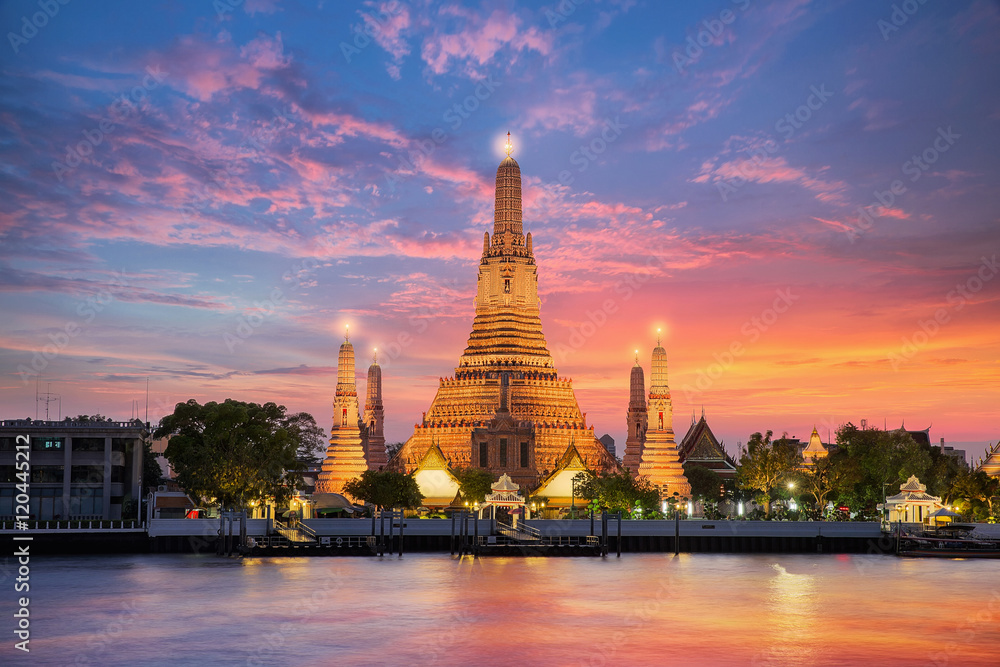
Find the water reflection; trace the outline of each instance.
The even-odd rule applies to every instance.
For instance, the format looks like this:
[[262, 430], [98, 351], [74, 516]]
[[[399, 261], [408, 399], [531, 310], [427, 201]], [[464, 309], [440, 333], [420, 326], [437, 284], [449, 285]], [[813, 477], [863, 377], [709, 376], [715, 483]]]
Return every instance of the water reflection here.
[[[806, 556], [690, 554], [635, 554], [616, 559], [451, 559], [447, 555], [429, 554], [397, 558], [233, 559], [187, 556], [86, 557], [38, 559], [32, 570], [32, 664], [172, 665], [183, 664], [340, 665], [697, 665], [701, 664], [834, 665], [864, 662], [881, 665], [995, 665], [1000, 644], [1000, 590], [994, 562], [905, 560], [876, 556]], [[9, 642], [0, 655], [2, 664], [19, 664], [23, 656], [9, 656]]]

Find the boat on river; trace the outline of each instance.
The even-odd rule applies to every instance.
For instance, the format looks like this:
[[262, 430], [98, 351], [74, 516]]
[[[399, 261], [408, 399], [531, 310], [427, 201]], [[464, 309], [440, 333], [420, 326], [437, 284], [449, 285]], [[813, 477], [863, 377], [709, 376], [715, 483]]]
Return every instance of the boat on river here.
[[939, 537], [906, 535], [900, 537], [897, 553], [898, 556], [911, 557], [968, 558], [1000, 558], [1000, 541], [976, 539], [964, 537]]

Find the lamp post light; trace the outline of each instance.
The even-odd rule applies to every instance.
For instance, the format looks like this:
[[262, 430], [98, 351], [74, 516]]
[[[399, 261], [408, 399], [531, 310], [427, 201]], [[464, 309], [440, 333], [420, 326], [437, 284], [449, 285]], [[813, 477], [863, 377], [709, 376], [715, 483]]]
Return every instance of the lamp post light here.
[[797, 504], [794, 496], [795, 482], [789, 482], [788, 487], [790, 495], [789, 509], [793, 511], [797, 510]]

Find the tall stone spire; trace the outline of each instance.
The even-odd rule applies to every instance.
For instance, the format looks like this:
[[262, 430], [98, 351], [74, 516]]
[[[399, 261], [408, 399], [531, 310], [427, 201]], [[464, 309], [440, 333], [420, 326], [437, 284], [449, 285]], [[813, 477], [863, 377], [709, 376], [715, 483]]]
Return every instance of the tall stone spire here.
[[651, 368], [651, 383], [649, 395], [648, 410], [649, 425], [642, 451], [639, 474], [648, 477], [651, 483], [659, 487], [662, 497], [671, 498], [675, 492], [681, 497], [690, 495], [690, 487], [683, 472], [672, 427], [672, 404], [668, 382], [666, 353], [658, 336], [657, 346], [653, 350]]
[[315, 490], [322, 493], [342, 493], [344, 483], [353, 478], [361, 475], [367, 468], [361, 434], [361, 427], [358, 410], [359, 405], [355, 377], [355, 358], [353, 345], [349, 342], [349, 331], [339, 349], [338, 370], [338, 378], [333, 405], [333, 421], [327, 454], [322, 466]]
[[508, 254], [515, 249], [523, 250], [525, 241], [523, 231], [521, 189], [521, 174], [519, 165], [510, 155], [512, 148], [508, 132], [507, 156], [498, 166], [495, 184], [495, 205], [493, 243], [494, 249], [505, 249]]
[[368, 370], [367, 383], [367, 396], [365, 405], [363, 422], [367, 430], [367, 436], [365, 442], [365, 452], [369, 470], [381, 470], [387, 462], [384, 433], [384, 412], [382, 400], [382, 380], [381, 369], [377, 361], [377, 349]]
[[542, 330], [536, 261], [522, 222], [520, 166], [508, 153], [497, 168], [493, 234], [483, 235], [484, 250], [478, 266], [475, 314], [467, 345], [452, 376], [440, 378], [436, 395], [412, 435], [388, 463], [389, 470], [412, 472], [432, 447], [438, 447], [452, 466], [480, 466], [496, 476], [504, 474], [531, 489], [560, 466], [571, 447], [592, 470], [617, 470], [617, 462], [596, 437], [576, 399], [571, 380], [559, 376]]
[[623, 458], [623, 465], [628, 468], [633, 477], [639, 474], [643, 444], [648, 423], [648, 414], [646, 401], [643, 369], [638, 361], [638, 350], [636, 350], [636, 361], [631, 370], [630, 383], [630, 398], [627, 415], [627, 436], [625, 450]]

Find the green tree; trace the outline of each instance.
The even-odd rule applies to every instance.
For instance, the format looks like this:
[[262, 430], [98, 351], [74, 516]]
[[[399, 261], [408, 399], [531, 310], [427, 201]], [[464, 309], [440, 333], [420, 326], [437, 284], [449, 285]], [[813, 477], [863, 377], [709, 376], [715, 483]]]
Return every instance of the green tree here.
[[580, 474], [583, 482], [578, 485], [578, 498], [593, 500], [597, 508], [613, 512], [620, 511], [631, 513], [637, 508], [659, 511], [660, 496], [657, 489], [644, 477], [633, 478], [628, 471], [595, 472], [589, 470]]
[[752, 434], [740, 458], [737, 473], [740, 486], [744, 489], [756, 491], [758, 500], [763, 504], [766, 515], [770, 515], [770, 507], [773, 493], [786, 478], [794, 472], [796, 467], [802, 460], [796, 445], [783, 438], [772, 441], [772, 431], [768, 430], [765, 436], [759, 432]]
[[462, 497], [471, 505], [478, 503], [482, 504], [485, 500], [486, 496], [492, 492], [493, 475], [485, 469], [472, 467], [456, 468], [453, 473], [458, 480]]
[[253, 501], [283, 503], [289, 499], [297, 486], [301, 488], [301, 464], [295, 459], [299, 446], [300, 420], [291, 420], [285, 413], [285, 408], [272, 403], [262, 405], [227, 399], [224, 403], [211, 402], [201, 405], [192, 399], [184, 403], [178, 403], [173, 413], [163, 418], [154, 434], [155, 438], [172, 436], [164, 454], [177, 474], [177, 480], [182, 488], [201, 502], [213, 499], [223, 507], [245, 508]]
[[877, 515], [876, 507], [887, 496], [898, 492], [899, 488], [912, 474], [924, 480], [933, 463], [929, 449], [919, 446], [909, 434], [902, 430], [886, 431], [877, 429], [859, 428], [848, 422], [837, 431], [837, 444], [852, 461], [857, 473], [854, 482], [840, 497], [863, 518], [871, 518]]
[[714, 471], [703, 466], [686, 462], [683, 466], [684, 473], [691, 487], [692, 498], [707, 501], [718, 501], [723, 494], [723, 482], [721, 477]]
[[817, 460], [815, 466], [801, 477], [803, 492], [812, 498], [815, 511], [822, 513], [828, 501], [838, 499], [840, 495], [858, 481], [858, 469], [854, 461], [843, 450]]
[[959, 472], [952, 481], [952, 485], [943, 497], [947, 504], [958, 504], [978, 521], [989, 521], [1000, 508], [1000, 478], [992, 477], [981, 471], [973, 471], [966, 469]]
[[305, 463], [319, 463], [325, 455], [329, 443], [323, 429], [319, 427], [311, 414], [305, 412], [301, 412], [287, 416], [287, 426], [294, 436], [298, 438], [297, 459]]
[[114, 420], [110, 418], [99, 414], [93, 415], [79, 415], [74, 418], [67, 416], [64, 421], [87, 423], [102, 423], [113, 422]]
[[354, 478], [345, 483], [343, 489], [345, 493], [360, 501], [373, 504], [380, 510], [390, 508], [414, 509], [420, 506], [424, 497], [420, 492], [418, 484], [411, 474], [396, 472], [367, 470], [359, 477]]
[[146, 438], [143, 443], [143, 459], [142, 482], [143, 487], [142, 492], [145, 493], [156, 489], [162, 478], [162, 471], [159, 464], [156, 459], [157, 455], [152, 449], [152, 443], [150, 439]]

